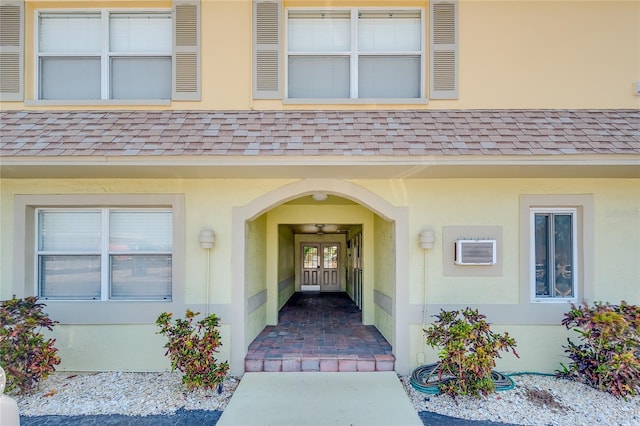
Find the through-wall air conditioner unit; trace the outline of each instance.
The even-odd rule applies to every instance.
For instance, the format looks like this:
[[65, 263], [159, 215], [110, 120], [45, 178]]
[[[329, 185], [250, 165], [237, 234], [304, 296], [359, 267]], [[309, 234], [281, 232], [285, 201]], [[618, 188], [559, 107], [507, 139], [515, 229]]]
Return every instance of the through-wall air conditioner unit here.
[[457, 239], [455, 245], [455, 265], [494, 265], [496, 262], [496, 240], [488, 239]]

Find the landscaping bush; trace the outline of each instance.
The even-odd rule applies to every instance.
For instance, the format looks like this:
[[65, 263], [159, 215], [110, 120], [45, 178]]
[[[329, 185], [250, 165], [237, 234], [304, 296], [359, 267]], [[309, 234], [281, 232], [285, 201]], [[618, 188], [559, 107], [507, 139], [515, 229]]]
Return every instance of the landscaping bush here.
[[578, 333], [582, 344], [575, 344], [568, 338], [568, 345], [563, 347], [571, 360], [568, 367], [562, 364], [562, 370], [558, 371], [559, 376], [577, 380], [597, 389], [608, 392], [617, 397], [627, 397], [640, 393], [640, 307], [623, 302], [619, 305], [613, 305], [600, 303], [590, 306], [586, 303], [579, 306], [572, 305], [571, 310], [565, 314], [562, 324]]
[[441, 311], [440, 315], [434, 316], [439, 319], [425, 330], [426, 342], [432, 347], [440, 346], [438, 374], [440, 392], [454, 397], [458, 395], [485, 396], [495, 391], [495, 385], [492, 379], [492, 369], [496, 364], [495, 359], [500, 357], [499, 351], [511, 351], [515, 356], [519, 357], [515, 349], [516, 342], [508, 333], [496, 334], [490, 330], [490, 325], [485, 321], [486, 317], [475, 310], [468, 308], [461, 311]]
[[222, 345], [218, 329], [219, 323], [218, 317], [214, 314], [207, 316], [193, 325], [193, 320], [199, 313], [187, 309], [185, 319], [176, 319], [174, 324], [172, 320], [172, 313], [161, 313], [155, 322], [160, 328], [159, 333], [168, 338], [166, 354], [171, 362], [172, 371], [177, 369], [183, 373], [182, 382], [189, 391], [198, 388], [211, 389], [217, 386], [221, 386], [227, 374], [229, 367], [228, 362], [218, 362], [214, 356]]
[[6, 388], [7, 392], [27, 393], [37, 389], [41, 380], [46, 379], [49, 375], [61, 361], [54, 346], [55, 339], [45, 339], [40, 330], [45, 328], [51, 331], [57, 322], [50, 319], [46, 313], [42, 312], [45, 305], [38, 302], [37, 297], [28, 297], [24, 299], [13, 298], [0, 303], [0, 365], [5, 369], [7, 382]]

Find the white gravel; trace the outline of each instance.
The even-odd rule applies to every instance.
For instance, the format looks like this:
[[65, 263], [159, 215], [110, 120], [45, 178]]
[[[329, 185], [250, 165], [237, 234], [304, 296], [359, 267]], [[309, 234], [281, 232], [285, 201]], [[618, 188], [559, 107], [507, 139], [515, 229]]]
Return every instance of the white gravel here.
[[[485, 420], [526, 425], [614, 425], [635, 426], [640, 425], [640, 396], [627, 400], [619, 399], [577, 383], [550, 377], [526, 375], [514, 377], [516, 389], [496, 393], [485, 398], [458, 397], [455, 401], [448, 396], [423, 394], [412, 388], [407, 377], [400, 378], [408, 395], [417, 411], [430, 411], [445, 415], [476, 420]], [[239, 381], [238, 377], [228, 377], [224, 384], [222, 394], [218, 394], [217, 390], [188, 392], [181, 386], [181, 373], [124, 373], [120, 372], [100, 373], [80, 373], [56, 372], [41, 384], [41, 389], [30, 396], [13, 396], [17, 401], [21, 415], [29, 416], [48, 415], [75, 415], [122, 414], [143, 416], [155, 414], [170, 414], [181, 408], [188, 410], [224, 410]]]
[[640, 397], [631, 398], [627, 401], [616, 398], [607, 393], [601, 392], [579, 383], [547, 376], [524, 375], [513, 377], [515, 389], [497, 392], [485, 398], [457, 397], [455, 401], [447, 395], [428, 395], [414, 390], [410, 384], [408, 376], [400, 378], [404, 387], [417, 411], [430, 411], [445, 415], [474, 420], [485, 420], [524, 425], [559, 425], [568, 426], [579, 425], [636, 426], [640, 425]]
[[181, 372], [147, 373], [108, 372], [96, 373], [82, 373], [54, 372], [42, 383], [39, 391], [27, 396], [17, 395], [11, 396], [17, 401], [20, 414], [26, 416], [55, 415], [80, 415], [121, 414], [141, 416], [157, 414], [171, 414], [182, 408], [189, 410], [224, 410], [231, 396], [239, 383], [239, 379], [230, 376], [224, 381], [222, 394], [218, 394], [217, 389], [207, 391], [199, 390], [187, 392], [181, 382]]

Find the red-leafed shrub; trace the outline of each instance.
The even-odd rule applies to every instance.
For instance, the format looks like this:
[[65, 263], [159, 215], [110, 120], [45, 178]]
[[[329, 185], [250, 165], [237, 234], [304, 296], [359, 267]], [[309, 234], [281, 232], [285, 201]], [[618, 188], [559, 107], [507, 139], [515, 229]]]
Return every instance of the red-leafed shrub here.
[[598, 303], [591, 307], [586, 303], [579, 306], [572, 305], [571, 310], [565, 314], [562, 324], [578, 333], [582, 344], [575, 344], [569, 338], [565, 351], [571, 360], [569, 366], [562, 365], [562, 370], [558, 371], [559, 376], [577, 380], [597, 389], [608, 392], [617, 397], [633, 396], [640, 392], [640, 307], [622, 301], [620, 305]]
[[218, 332], [219, 320], [215, 313], [205, 317], [193, 325], [193, 319], [200, 314], [187, 309], [184, 319], [177, 319], [173, 322], [171, 313], [164, 312], [157, 318], [156, 323], [160, 328], [159, 334], [166, 336], [169, 342], [164, 346], [167, 350], [166, 355], [170, 358], [172, 370], [178, 370], [183, 373], [182, 382], [189, 391], [198, 388], [211, 389], [222, 384], [227, 374], [229, 367], [228, 362], [218, 362], [214, 356], [222, 345], [219, 330]]
[[29, 297], [22, 299], [13, 298], [0, 303], [0, 364], [6, 372], [7, 384], [6, 390], [10, 392], [27, 393], [37, 389], [41, 380], [46, 379], [49, 375], [61, 361], [54, 346], [56, 339], [46, 339], [39, 331], [44, 328], [50, 331], [57, 322], [50, 319], [47, 314], [43, 312], [44, 304], [38, 302], [37, 297]]
[[436, 315], [437, 320], [431, 326], [424, 330], [427, 344], [440, 347], [438, 373], [440, 381], [439, 390], [443, 393], [455, 397], [456, 395], [485, 396], [495, 391], [495, 385], [492, 379], [492, 370], [496, 364], [495, 359], [500, 357], [500, 351], [512, 352], [518, 358], [515, 348], [516, 342], [508, 333], [498, 334], [492, 331], [484, 316], [476, 310], [467, 308], [461, 311], [441, 311], [440, 315]]

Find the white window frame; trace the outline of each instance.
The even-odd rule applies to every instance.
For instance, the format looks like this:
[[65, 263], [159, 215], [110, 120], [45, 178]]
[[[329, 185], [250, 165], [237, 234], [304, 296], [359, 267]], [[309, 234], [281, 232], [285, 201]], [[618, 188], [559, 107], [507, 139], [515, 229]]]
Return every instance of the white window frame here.
[[[90, 8], [92, 9], [38, 9], [34, 15], [34, 93], [36, 102], [45, 102], [73, 104], [75, 100], [69, 99], [56, 99], [46, 100], [41, 98], [42, 88], [40, 82], [41, 66], [41, 58], [46, 57], [100, 57], [101, 64], [100, 69], [101, 94], [100, 98], [78, 100], [80, 104], [99, 101], [114, 101], [120, 103], [128, 103], [132, 100], [116, 99], [110, 97], [112, 91], [110, 86], [111, 76], [111, 57], [131, 57], [140, 58], [144, 57], [155, 58], [167, 58], [173, 61], [173, 46], [169, 45], [166, 53], [160, 54], [156, 52], [152, 53], [144, 52], [127, 53], [119, 52], [109, 52], [109, 20], [111, 14], [126, 13], [166, 14], [172, 22], [174, 17], [171, 9], [162, 8], [134, 9], [107, 8], [103, 9]], [[72, 54], [62, 53], [41, 53], [39, 45], [39, 32], [41, 15], [54, 13], [59, 15], [88, 14], [100, 14], [101, 24], [102, 45], [101, 52], [94, 54], [76, 53]], [[169, 87], [169, 97], [165, 99], [153, 98], [145, 101], [152, 103], [158, 102], [163, 103], [171, 101], [171, 87]]]
[[[137, 297], [127, 298], [112, 298], [112, 273], [111, 256], [133, 254], [129, 251], [114, 250], [110, 248], [110, 213], [115, 212], [145, 213], [162, 212], [174, 214], [171, 209], [163, 208], [137, 208], [115, 207], [102, 207], [100, 208], [37, 208], [35, 212], [35, 229], [34, 233], [35, 239], [34, 243], [35, 251], [33, 270], [35, 275], [33, 281], [35, 286], [34, 293], [44, 300], [72, 300], [89, 301], [93, 300], [108, 301], [116, 300], [121, 301], [171, 301], [173, 290], [171, 290], [169, 296], [161, 299]], [[78, 298], [65, 298], [57, 297], [51, 298], [41, 295], [40, 256], [55, 256], [53, 255], [70, 256], [92, 255], [100, 257], [100, 299]], [[48, 251], [39, 249], [40, 225], [39, 220], [41, 212], [89, 212], [100, 213], [101, 219], [100, 232], [101, 238], [99, 251], [86, 252]], [[173, 249], [169, 251], [135, 251], [134, 255], [167, 255], [171, 257], [171, 264], [173, 264]], [[169, 287], [173, 289], [173, 281]]]
[[[378, 8], [373, 7], [365, 7], [361, 8], [287, 8], [284, 25], [285, 32], [284, 43], [284, 85], [285, 101], [295, 103], [299, 102], [306, 103], [312, 100], [312, 103], [331, 102], [341, 103], [347, 101], [386, 103], [412, 103], [425, 100], [425, 9], [413, 7]], [[400, 57], [419, 56], [420, 63], [419, 90], [419, 97], [413, 98], [385, 98], [375, 99], [358, 97], [358, 57], [363, 56], [396, 56]], [[350, 96], [346, 98], [289, 98], [289, 56], [348, 56], [350, 67]], [[364, 12], [405, 11], [415, 11], [420, 13], [420, 51], [372, 52], [359, 52], [358, 47], [358, 15], [360, 11]], [[351, 51], [347, 52], [300, 52], [290, 53], [288, 44], [289, 36], [288, 32], [290, 12], [306, 12], [320, 12], [324, 11], [331, 12], [349, 11], [350, 17]]]
[[[579, 284], [578, 252], [578, 210], [575, 208], [531, 208], [529, 217], [530, 247], [529, 253], [530, 259], [530, 274], [529, 278], [530, 286], [530, 297], [532, 303], [576, 303], [579, 299]], [[571, 244], [572, 254], [571, 264], [572, 270], [571, 274], [572, 296], [566, 297], [553, 295], [547, 296], [538, 296], [536, 293], [536, 275], [535, 242], [535, 216], [538, 214], [548, 214], [552, 217], [559, 214], [566, 215], [571, 215], [571, 224], [572, 240]], [[551, 248], [551, 253], [554, 253], [554, 248]], [[551, 245], [556, 243], [550, 240]], [[550, 285], [554, 284], [550, 282]]]

